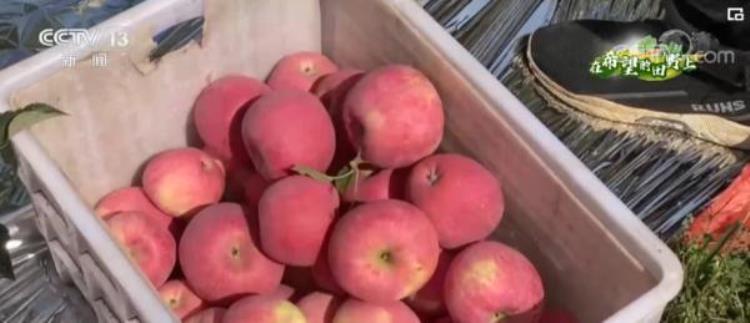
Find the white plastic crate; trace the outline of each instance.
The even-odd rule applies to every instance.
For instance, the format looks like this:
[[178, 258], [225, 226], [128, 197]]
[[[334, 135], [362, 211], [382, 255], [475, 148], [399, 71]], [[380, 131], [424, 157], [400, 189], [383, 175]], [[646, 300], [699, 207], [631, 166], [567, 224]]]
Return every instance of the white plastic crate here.
[[[446, 107], [446, 137], [442, 149], [467, 154], [484, 163], [503, 182], [508, 210], [496, 237], [518, 247], [536, 264], [544, 280], [549, 302], [573, 310], [583, 322], [658, 322], [666, 303], [675, 296], [681, 286], [682, 268], [674, 254], [633, 215], [573, 154], [566, 149], [524, 106], [412, 0], [230, 0], [206, 2], [206, 9], [199, 0], [150, 0], [96, 27], [97, 31], [125, 30], [131, 35], [129, 51], [110, 54], [108, 68], [62, 67], [62, 56], [92, 54], [91, 48], [54, 48], [0, 72], [0, 109], [4, 110], [40, 100], [67, 111], [71, 116], [48, 121], [13, 138], [21, 164], [21, 176], [34, 197], [41, 230], [54, 247], [57, 265], [82, 290], [102, 321], [163, 323], [174, 320], [143, 276], [131, 265], [90, 209], [97, 199], [114, 188], [130, 184], [143, 161], [160, 150], [191, 143], [189, 115], [194, 98], [209, 80], [234, 71], [264, 78], [281, 55], [300, 50], [321, 50], [343, 66], [369, 68], [388, 63], [406, 63], [421, 69], [435, 83]], [[147, 62], [146, 54], [153, 44], [148, 37], [178, 22], [205, 13], [206, 27], [202, 44], [193, 43], [162, 58], [157, 64]]]

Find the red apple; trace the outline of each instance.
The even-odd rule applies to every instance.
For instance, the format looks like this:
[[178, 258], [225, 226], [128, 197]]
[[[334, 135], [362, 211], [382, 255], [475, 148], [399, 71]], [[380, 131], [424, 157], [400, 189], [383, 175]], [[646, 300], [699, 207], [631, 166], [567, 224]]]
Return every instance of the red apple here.
[[305, 91], [309, 91], [320, 77], [337, 71], [337, 67], [332, 61], [322, 54], [311, 52], [299, 52], [284, 57], [276, 64], [267, 80], [268, 85], [275, 90], [286, 90], [291, 89]]
[[270, 293], [278, 288], [284, 271], [283, 266], [267, 258], [259, 249], [254, 239], [256, 230], [255, 224], [251, 222], [255, 216], [252, 209], [243, 209], [240, 205], [232, 203], [221, 203], [207, 207], [198, 213], [188, 224], [179, 243], [179, 259], [182, 271], [188, 283], [196, 294], [208, 302], [226, 302], [249, 293]]
[[351, 202], [369, 202], [389, 199], [390, 178], [393, 173], [393, 169], [384, 169], [367, 176], [358, 177], [355, 182], [348, 186], [342, 197], [344, 201]]
[[356, 156], [356, 151], [348, 140], [343, 120], [342, 106], [347, 94], [353, 86], [364, 74], [361, 70], [353, 69], [343, 69], [327, 75], [319, 79], [313, 88], [312, 93], [319, 97], [321, 101], [327, 109], [332, 119], [335, 130], [336, 140], [336, 149], [333, 160], [329, 168], [329, 172], [336, 173], [342, 169], [351, 160]]
[[216, 307], [212, 307], [200, 311], [190, 316], [182, 322], [184, 323], [221, 323], [226, 310], [224, 308]]
[[235, 161], [230, 161], [227, 166], [227, 182], [226, 195], [228, 200], [242, 202], [248, 207], [257, 208], [261, 196], [270, 183], [253, 169], [252, 164], [246, 164]]
[[544, 292], [541, 279], [533, 265], [519, 252], [501, 243], [492, 241], [477, 242], [456, 255], [449, 267], [445, 279], [444, 294], [446, 307], [453, 318], [460, 322], [499, 322], [508, 317], [528, 312], [540, 304], [544, 297]]
[[151, 218], [162, 227], [169, 228], [175, 218], [166, 214], [157, 208], [148, 198], [143, 190], [138, 187], [124, 187], [114, 191], [101, 198], [95, 207], [95, 211], [96, 215], [105, 220], [117, 213], [133, 211], [142, 213]]
[[306, 318], [308, 323], [332, 323], [337, 309], [341, 302], [333, 295], [321, 292], [313, 292], [300, 299], [297, 303], [298, 308], [302, 311]]
[[295, 289], [287, 285], [282, 284], [277, 287], [277, 289], [270, 293], [264, 295], [280, 299], [288, 300], [294, 295], [295, 291]]
[[265, 93], [270, 92], [270, 88], [260, 81], [250, 77], [239, 75], [228, 75], [212, 82], [202, 90], [195, 103], [193, 117], [197, 132], [205, 144], [216, 152], [220, 158], [226, 160], [237, 159], [241, 161], [249, 161], [246, 151], [242, 142], [240, 126], [242, 117], [252, 101]]
[[142, 180], [144, 190], [147, 196], [165, 213], [175, 216], [189, 216], [204, 206], [218, 202], [223, 195], [225, 183], [225, 171], [222, 161], [196, 148], [178, 148], [162, 152], [153, 157], [146, 165]]
[[157, 289], [162, 300], [173, 312], [178, 318], [183, 319], [195, 313], [203, 307], [203, 301], [181, 280], [169, 280]]
[[261, 197], [270, 184], [268, 181], [263, 178], [258, 172], [253, 172], [242, 181], [243, 195], [243, 200], [247, 206], [257, 208]]
[[237, 301], [229, 307], [224, 316], [222, 323], [307, 323], [304, 315], [297, 306], [287, 300], [261, 295], [247, 296]]
[[366, 176], [359, 177], [356, 182], [348, 186], [342, 197], [344, 201], [351, 202], [369, 202], [387, 199], [402, 199], [404, 195], [404, 190], [408, 173], [408, 169], [383, 169]]
[[168, 278], [176, 263], [176, 243], [170, 232], [151, 218], [139, 212], [122, 212], [110, 217], [106, 222], [110, 233], [125, 251], [131, 260], [140, 268], [143, 273], [155, 287], [161, 286]]
[[430, 317], [434, 317], [446, 313], [445, 306], [443, 300], [445, 276], [453, 256], [449, 253], [443, 250], [440, 254], [436, 271], [424, 287], [406, 299], [406, 303], [412, 307], [419, 314]]
[[305, 92], [291, 90], [270, 92], [257, 100], [246, 113], [242, 122], [242, 129], [243, 139], [257, 172], [261, 174], [266, 180], [273, 180], [290, 175], [293, 166], [306, 166], [322, 172], [326, 170], [331, 162], [334, 154], [336, 140], [333, 125], [331, 119], [323, 106], [315, 96]]
[[329, 110], [334, 118], [341, 113], [340, 106], [351, 88], [364, 75], [363, 71], [357, 69], [345, 68], [324, 76], [319, 79], [315, 84], [312, 90], [312, 93], [319, 97], [323, 103]]
[[[255, 172], [251, 164], [242, 163], [236, 160], [222, 160], [226, 171], [226, 185], [223, 200], [235, 202], [242, 202], [244, 199], [244, 182]], [[218, 156], [207, 148], [202, 149], [214, 156]]]
[[407, 188], [408, 199], [427, 214], [437, 230], [442, 248], [452, 249], [484, 239], [494, 231], [501, 220], [504, 209], [504, 202], [500, 183], [492, 174], [480, 164], [466, 157], [455, 154], [439, 154], [424, 159], [414, 166], [409, 178]]
[[337, 283], [335, 279], [328, 263], [328, 247], [326, 246], [321, 252], [319, 257], [311, 269], [312, 277], [316, 285], [321, 289], [336, 295], [342, 295], [346, 294], [342, 287]]
[[434, 152], [442, 140], [444, 123], [444, 116], [441, 100], [435, 88], [423, 74], [412, 67], [400, 65], [389, 65], [372, 70], [356, 83], [349, 92], [343, 104], [343, 119], [350, 141], [361, 153], [364, 160], [382, 168], [396, 168], [410, 165]]
[[354, 299], [349, 299], [339, 307], [335, 315], [332, 323], [380, 323], [384, 322], [391, 323], [421, 323], [416, 314], [407, 306], [401, 302], [370, 303]]
[[[310, 271], [312, 279], [317, 288], [323, 291], [339, 296], [347, 295], [346, 293], [333, 276], [332, 272], [329, 265], [329, 253], [331, 237], [335, 223], [334, 223], [330, 229], [322, 247], [319, 255], [312, 267], [310, 267]], [[342, 212], [341, 208], [338, 212]]]
[[405, 202], [396, 200], [382, 200], [364, 204], [353, 209], [343, 216], [336, 225], [330, 239], [329, 251], [329, 264], [336, 280], [349, 294], [363, 300], [380, 303], [396, 301], [412, 294], [424, 286], [435, 271], [440, 251], [435, 230], [424, 213], [417, 208]]
[[262, 196], [258, 206], [261, 244], [264, 251], [272, 258], [282, 263], [297, 266], [309, 266], [313, 265], [319, 254], [330, 225], [333, 221], [339, 204], [339, 198], [336, 189], [329, 183], [316, 180], [303, 176], [296, 175], [284, 178], [269, 186]]

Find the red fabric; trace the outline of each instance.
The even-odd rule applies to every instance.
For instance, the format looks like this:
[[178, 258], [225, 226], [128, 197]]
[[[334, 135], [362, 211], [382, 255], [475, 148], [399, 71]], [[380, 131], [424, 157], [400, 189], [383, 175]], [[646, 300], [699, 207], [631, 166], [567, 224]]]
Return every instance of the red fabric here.
[[746, 165], [739, 176], [721, 193], [711, 202], [709, 206], [696, 217], [688, 232], [689, 238], [702, 238], [706, 233], [716, 238], [720, 236], [735, 223], [739, 221], [743, 221], [745, 227], [750, 229], [750, 216], [748, 216], [750, 209], [750, 165]]

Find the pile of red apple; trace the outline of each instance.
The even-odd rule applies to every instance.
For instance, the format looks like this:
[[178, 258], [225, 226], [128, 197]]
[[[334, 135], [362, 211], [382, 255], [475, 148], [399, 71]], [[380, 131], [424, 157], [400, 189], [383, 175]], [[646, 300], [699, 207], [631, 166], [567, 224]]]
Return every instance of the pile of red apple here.
[[544, 295], [541, 279], [531, 262], [511, 247], [487, 239], [500, 223], [505, 208], [500, 184], [493, 174], [475, 160], [456, 154], [435, 154], [444, 132], [444, 111], [437, 90], [423, 73], [406, 65], [383, 66], [367, 72], [339, 68], [325, 56], [313, 53], [298, 53], [282, 58], [265, 83], [247, 76], [230, 75], [211, 82], [197, 97], [193, 113], [195, 126], [204, 148], [176, 148], [161, 152], [146, 162], [139, 186], [119, 189], [101, 198], [95, 213], [105, 220], [112, 235], [160, 293], [165, 303], [185, 322], [320, 323], [400, 323], [429, 322], [484, 323], [501, 322], [539, 308]]

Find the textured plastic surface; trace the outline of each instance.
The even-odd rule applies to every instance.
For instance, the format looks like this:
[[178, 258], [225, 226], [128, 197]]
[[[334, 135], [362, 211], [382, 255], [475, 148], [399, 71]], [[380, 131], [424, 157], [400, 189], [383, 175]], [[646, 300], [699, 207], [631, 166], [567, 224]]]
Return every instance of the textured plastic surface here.
[[298, 50], [321, 50], [343, 66], [369, 68], [388, 63], [408, 63], [424, 71], [435, 83], [446, 106], [447, 134], [442, 149], [469, 154], [486, 165], [503, 181], [508, 206], [507, 215], [495, 237], [521, 249], [540, 269], [548, 294], [548, 302], [574, 311], [583, 322], [657, 322], [667, 302], [678, 293], [683, 273], [676, 256], [654, 235], [504, 87], [412, 0], [232, 0], [207, 2], [205, 40], [169, 54], [155, 64], [142, 60], [149, 44], [137, 35], [150, 35], [202, 12], [202, 2], [195, 0], [152, 0], [144, 3], [100, 25], [101, 31], [114, 26], [134, 33], [132, 52], [112, 57], [108, 69], [62, 68], [60, 57], [73, 54], [85, 57], [92, 52], [84, 48], [53, 48], [0, 73], [1, 110], [36, 101], [49, 102], [72, 115], [47, 122], [13, 138], [22, 164], [22, 178], [31, 192], [45, 239], [55, 243], [56, 260], [67, 276], [80, 287], [102, 321], [163, 323], [174, 320], [142, 275], [131, 265], [92, 212], [90, 206], [110, 189], [130, 184], [141, 163], [156, 151], [192, 142], [186, 134], [191, 102], [208, 80], [229, 72], [247, 73], [263, 79], [280, 55]]

